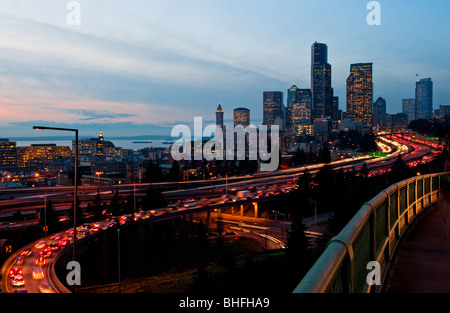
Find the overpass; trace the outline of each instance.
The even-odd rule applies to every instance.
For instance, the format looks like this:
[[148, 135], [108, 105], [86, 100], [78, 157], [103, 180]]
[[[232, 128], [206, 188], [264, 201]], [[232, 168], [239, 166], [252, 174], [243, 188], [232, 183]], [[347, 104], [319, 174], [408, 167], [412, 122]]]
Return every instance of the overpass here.
[[[424, 290], [431, 285], [439, 285], [435, 279], [449, 277], [449, 270], [442, 276], [442, 271], [450, 269], [448, 241], [445, 245], [439, 245], [442, 236], [436, 236], [443, 228], [442, 210], [446, 213], [449, 205], [444, 189], [448, 191], [450, 180], [450, 172], [412, 177], [391, 186], [363, 205], [358, 212], [337, 236], [330, 241], [323, 253], [295, 289], [293, 293], [345, 293], [406, 292], [403, 283], [405, 278], [416, 282], [422, 278], [415, 290]], [[441, 285], [449, 287], [449, 279]], [[436, 275], [428, 275], [433, 268]], [[422, 227], [422, 217], [426, 224]], [[409, 262], [415, 259], [415, 265]]]

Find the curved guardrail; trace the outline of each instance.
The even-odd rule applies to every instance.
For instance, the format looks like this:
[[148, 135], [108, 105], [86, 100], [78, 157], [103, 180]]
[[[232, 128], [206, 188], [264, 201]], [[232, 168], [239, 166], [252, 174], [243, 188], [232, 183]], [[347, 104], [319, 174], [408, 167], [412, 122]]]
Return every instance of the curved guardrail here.
[[[357, 213], [336, 237], [330, 240], [325, 250], [316, 262], [295, 289], [293, 293], [359, 293], [380, 292], [387, 277], [398, 246], [406, 233], [407, 229], [431, 206], [439, 201], [441, 188], [449, 185], [450, 172], [418, 176], [407, 179], [391, 186], [363, 205]], [[367, 277], [369, 273], [367, 266], [370, 261], [376, 261], [380, 266], [380, 285], [372, 285], [367, 283]]]

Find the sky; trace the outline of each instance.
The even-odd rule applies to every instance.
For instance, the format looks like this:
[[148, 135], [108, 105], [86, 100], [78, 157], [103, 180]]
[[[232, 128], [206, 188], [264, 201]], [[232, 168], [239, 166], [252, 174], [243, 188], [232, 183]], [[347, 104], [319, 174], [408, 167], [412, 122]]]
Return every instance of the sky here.
[[[203, 117], [204, 126], [214, 123], [216, 107], [220, 103], [225, 113], [225, 120], [231, 121], [234, 108], [245, 107], [251, 110], [251, 122], [257, 125], [262, 121], [263, 91], [283, 91], [286, 99], [287, 90], [294, 83], [301, 88], [310, 88], [311, 45], [317, 41], [328, 45], [328, 61], [332, 67], [332, 87], [339, 98], [340, 108], [345, 111], [345, 84], [352, 63], [373, 62], [374, 102], [379, 96], [387, 100], [387, 113], [401, 113], [401, 99], [414, 97], [415, 81], [419, 78], [433, 78], [434, 108], [450, 104], [450, 63], [449, 0], [422, 1], [388, 0], [379, 1], [381, 25], [368, 25], [367, 16], [371, 13], [365, 0], [262, 0], [158, 0], [152, 1], [130, 0], [126, 1], [110, 0], [16, 0], [3, 2], [0, 8], [0, 138], [51, 135], [31, 129], [33, 125], [79, 128], [81, 137], [96, 135], [101, 129], [105, 137], [168, 134], [175, 124], [191, 124], [196, 116]], [[67, 17], [79, 17], [80, 26], [71, 24]]]

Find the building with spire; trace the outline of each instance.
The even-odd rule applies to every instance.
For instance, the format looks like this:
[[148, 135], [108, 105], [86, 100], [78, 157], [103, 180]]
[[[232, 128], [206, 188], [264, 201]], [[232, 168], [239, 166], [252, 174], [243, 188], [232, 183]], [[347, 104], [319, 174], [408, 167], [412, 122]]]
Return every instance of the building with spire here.
[[216, 125], [222, 127], [224, 126], [224, 112], [221, 106], [221, 104], [219, 104], [217, 109], [216, 112]]

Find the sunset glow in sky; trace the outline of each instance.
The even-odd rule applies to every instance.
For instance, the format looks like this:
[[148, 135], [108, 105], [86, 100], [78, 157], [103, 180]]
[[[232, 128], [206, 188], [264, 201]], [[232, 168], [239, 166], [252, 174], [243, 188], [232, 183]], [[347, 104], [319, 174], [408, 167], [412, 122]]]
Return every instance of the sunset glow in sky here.
[[178, 123], [192, 123], [194, 116], [202, 116], [204, 121], [213, 120], [215, 110], [220, 102], [225, 112], [225, 119], [231, 119], [233, 108], [246, 107], [251, 110], [251, 121], [256, 124], [262, 121], [262, 91], [277, 90], [285, 92], [295, 82], [299, 88], [310, 88], [310, 48], [315, 41], [327, 43], [332, 73], [332, 85], [342, 108], [345, 112], [345, 83], [352, 63], [373, 62], [374, 100], [381, 96], [387, 100], [388, 113], [401, 112], [401, 99], [414, 97], [416, 73], [422, 78], [431, 77], [434, 83], [434, 109], [441, 104], [450, 104], [450, 84], [449, 62], [450, 41], [448, 16], [450, 5], [449, 1], [407, 1], [397, 0], [381, 1], [381, 26], [369, 26], [366, 22], [368, 1], [356, 0], [337, 1], [333, 0], [306, 1], [292, 0], [275, 1], [237, 0], [174, 0], [156, 1], [79, 0], [81, 26], [68, 25], [66, 19], [69, 12], [66, 0], [6, 0], [0, 8], [0, 137], [36, 136], [30, 125], [37, 124], [80, 127], [80, 135], [96, 134], [101, 127], [106, 136], [151, 134], [159, 127], [169, 127]]

